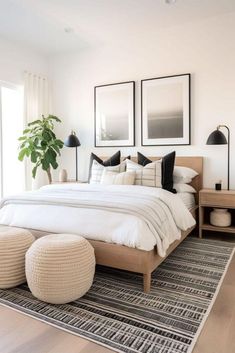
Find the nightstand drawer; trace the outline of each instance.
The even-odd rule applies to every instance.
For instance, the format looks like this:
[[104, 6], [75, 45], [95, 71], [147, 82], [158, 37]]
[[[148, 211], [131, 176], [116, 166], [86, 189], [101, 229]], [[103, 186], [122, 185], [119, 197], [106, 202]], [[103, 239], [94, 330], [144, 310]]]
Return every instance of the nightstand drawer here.
[[200, 193], [200, 203], [201, 205], [216, 206], [224, 208], [228, 207], [233, 208], [235, 208], [235, 195], [228, 194], [218, 191], [219, 192], [208, 193], [210, 192], [206, 193], [207, 192]]

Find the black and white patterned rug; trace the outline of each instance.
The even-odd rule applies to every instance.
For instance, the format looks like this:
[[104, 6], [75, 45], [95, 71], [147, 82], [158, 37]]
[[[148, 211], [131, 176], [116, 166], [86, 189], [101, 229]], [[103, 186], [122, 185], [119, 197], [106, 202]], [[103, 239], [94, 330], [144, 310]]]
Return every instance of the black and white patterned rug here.
[[98, 267], [93, 286], [83, 298], [69, 304], [61, 305], [51, 305], [40, 301], [33, 297], [25, 285], [9, 290], [0, 290], [0, 303], [72, 333], [96, 342], [118, 352], [135, 353], [187, 353], [191, 352], [201, 329], [209, 313], [229, 264], [233, 251], [233, 244], [217, 241], [188, 238], [169, 256], [153, 274], [151, 294], [143, 294], [142, 289], [142, 277], [133, 273]]

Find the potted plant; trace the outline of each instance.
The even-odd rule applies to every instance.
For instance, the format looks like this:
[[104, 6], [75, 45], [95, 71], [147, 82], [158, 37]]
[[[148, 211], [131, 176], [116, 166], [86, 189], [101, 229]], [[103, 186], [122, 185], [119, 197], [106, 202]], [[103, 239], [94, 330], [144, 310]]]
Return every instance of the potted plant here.
[[52, 183], [51, 168], [55, 169], [58, 167], [57, 158], [64, 144], [60, 139], [57, 139], [55, 134], [53, 131], [55, 122], [61, 123], [61, 121], [58, 117], [51, 115], [45, 118], [43, 114], [41, 119], [39, 119], [32, 122], [28, 123], [27, 128], [23, 132], [23, 136], [19, 137], [20, 144], [19, 148], [20, 150], [18, 158], [21, 161], [23, 161], [25, 157], [29, 157], [34, 166], [32, 170], [32, 175], [34, 179], [37, 172], [38, 167], [42, 167], [43, 170], [47, 172], [49, 183]]

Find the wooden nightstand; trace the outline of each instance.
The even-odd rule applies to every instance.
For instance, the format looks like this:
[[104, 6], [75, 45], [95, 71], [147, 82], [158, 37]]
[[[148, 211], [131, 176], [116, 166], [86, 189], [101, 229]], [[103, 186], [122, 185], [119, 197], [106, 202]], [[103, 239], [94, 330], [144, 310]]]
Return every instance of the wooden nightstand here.
[[[202, 234], [203, 230], [211, 231], [215, 231], [229, 233], [235, 233], [235, 190], [225, 190], [217, 191], [213, 189], [202, 189], [199, 193], [199, 237], [202, 238]], [[211, 225], [209, 219], [210, 213], [214, 208], [224, 208], [229, 209], [232, 215], [232, 222], [231, 226], [227, 227], [220, 227]]]

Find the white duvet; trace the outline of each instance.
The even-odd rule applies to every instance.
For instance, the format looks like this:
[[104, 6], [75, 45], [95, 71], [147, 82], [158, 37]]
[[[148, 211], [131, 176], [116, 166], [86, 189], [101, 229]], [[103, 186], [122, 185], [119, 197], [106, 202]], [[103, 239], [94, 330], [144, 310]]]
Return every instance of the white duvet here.
[[22, 194], [4, 199], [0, 204], [0, 224], [58, 233], [72, 233], [81, 235], [88, 239], [98, 240], [127, 246], [149, 251], [157, 246], [159, 256], [165, 256], [166, 250], [173, 241], [180, 238], [182, 230], [186, 230], [195, 224], [195, 220], [182, 201], [178, 196], [162, 189], [141, 186], [105, 185], [73, 184], [59, 184], [44, 187], [37, 191]]

